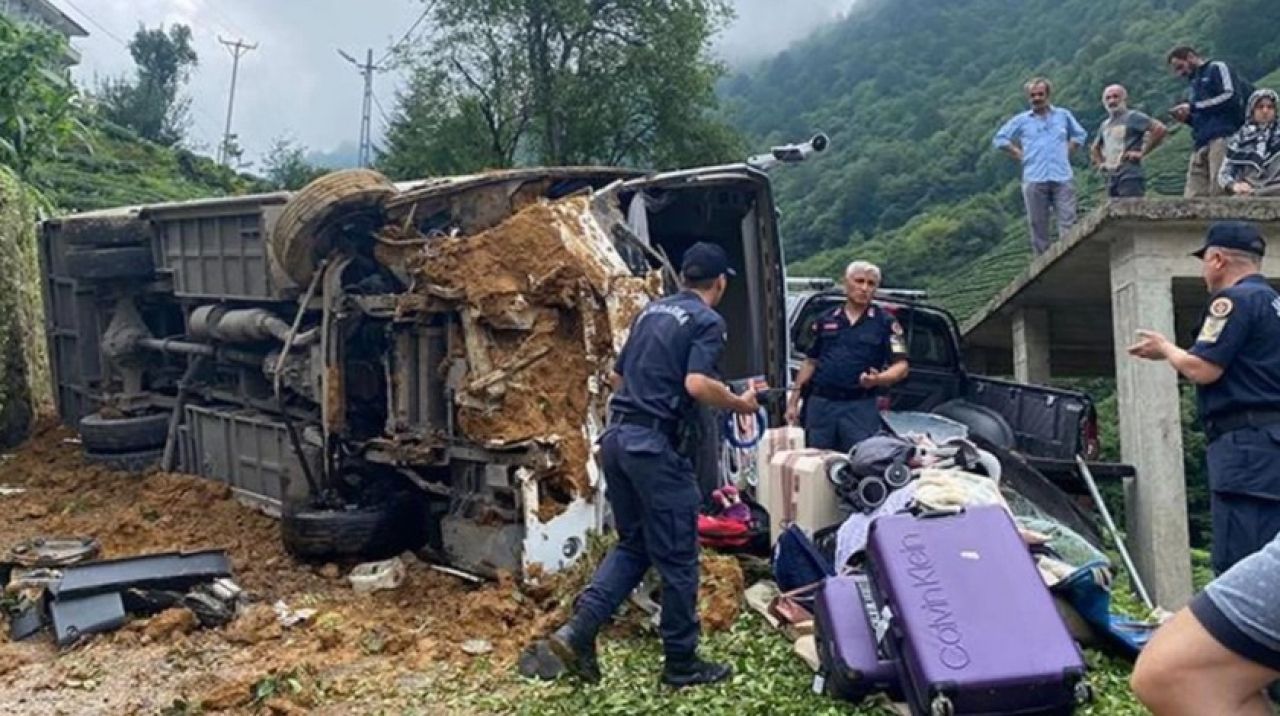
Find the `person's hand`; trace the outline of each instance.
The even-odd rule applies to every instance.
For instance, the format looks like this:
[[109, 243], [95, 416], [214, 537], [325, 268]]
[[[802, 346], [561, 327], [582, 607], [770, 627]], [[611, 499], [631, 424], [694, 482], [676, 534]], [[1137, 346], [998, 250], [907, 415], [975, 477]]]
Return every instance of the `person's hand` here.
[[1181, 103], [1170, 109], [1170, 115], [1176, 120], [1180, 122], [1187, 122], [1190, 116], [1191, 108], [1188, 103]]
[[1249, 195], [1254, 192], [1254, 188], [1252, 184], [1244, 181], [1240, 181], [1234, 183], [1231, 187], [1231, 192], [1236, 195]]
[[1124, 153], [1122, 158], [1126, 161], [1135, 162], [1141, 162], [1144, 157], [1144, 153], [1140, 150], [1132, 150]]
[[880, 386], [881, 382], [879, 376], [879, 371], [874, 368], [870, 368], [860, 376], [859, 381], [860, 386], [865, 389], [872, 389]]
[[788, 425], [794, 426], [799, 424], [799, 406], [798, 401], [788, 403], [785, 414], [785, 419]]
[[1015, 145], [1011, 145], [1008, 150], [1008, 152], [1012, 158], [1016, 161], [1021, 162], [1023, 159], [1023, 153], [1021, 148]]
[[1139, 340], [1128, 347], [1128, 353], [1133, 356], [1150, 360], [1162, 360], [1166, 359], [1172, 344], [1167, 338], [1158, 332], [1146, 330], [1137, 330]]
[[740, 414], [754, 414], [758, 412], [760, 408], [757, 397], [756, 389], [752, 388], [747, 390], [739, 396], [739, 404], [734, 411]]

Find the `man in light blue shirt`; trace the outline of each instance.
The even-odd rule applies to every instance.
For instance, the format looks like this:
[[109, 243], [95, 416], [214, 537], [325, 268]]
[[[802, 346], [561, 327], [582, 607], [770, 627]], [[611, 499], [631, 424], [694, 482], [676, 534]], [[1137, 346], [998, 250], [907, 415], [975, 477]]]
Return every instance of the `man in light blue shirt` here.
[[1024, 86], [1032, 109], [1014, 116], [1000, 128], [993, 141], [995, 147], [1004, 151], [1022, 164], [1022, 188], [1030, 227], [1032, 249], [1036, 255], [1044, 253], [1052, 243], [1049, 234], [1050, 212], [1056, 210], [1059, 237], [1064, 236], [1076, 220], [1076, 197], [1069, 155], [1084, 144], [1087, 134], [1070, 111], [1050, 104], [1051, 84], [1047, 79], [1036, 77]]

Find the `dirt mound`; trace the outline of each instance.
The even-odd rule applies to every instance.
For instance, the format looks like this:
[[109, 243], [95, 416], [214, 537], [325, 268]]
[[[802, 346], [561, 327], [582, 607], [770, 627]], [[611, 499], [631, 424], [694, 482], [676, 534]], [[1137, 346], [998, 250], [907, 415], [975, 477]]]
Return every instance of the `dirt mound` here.
[[631, 318], [646, 303], [655, 283], [632, 276], [616, 252], [604, 227], [612, 220], [586, 196], [557, 201], [532, 203], [497, 226], [473, 236], [442, 237], [429, 241], [413, 267], [416, 292], [454, 301], [463, 317], [467, 367], [459, 412], [460, 430], [474, 442], [509, 445], [533, 439], [556, 450], [560, 463], [539, 477], [563, 496], [588, 494], [587, 464], [589, 452], [585, 427], [604, 410], [602, 384]]
[[[277, 522], [237, 502], [223, 485], [195, 477], [155, 473], [144, 475], [114, 472], [84, 462], [70, 430], [45, 427], [29, 443], [5, 458], [3, 483], [26, 491], [0, 497], [0, 508], [11, 518], [0, 520], [0, 547], [38, 535], [93, 535], [103, 543], [103, 559], [172, 550], [227, 549], [233, 564], [234, 576], [254, 600], [247, 612], [222, 629], [193, 629], [183, 611], [169, 611], [88, 642], [61, 656], [47, 637], [18, 644], [0, 643], [0, 713], [15, 713], [35, 689], [58, 687], [47, 663], [91, 670], [94, 690], [62, 689], [58, 707], [67, 713], [155, 713], [178, 698], [192, 704], [207, 698], [214, 708], [245, 708], [252, 685], [306, 666], [329, 677], [338, 699], [345, 684], [357, 694], [370, 679], [391, 683], [416, 669], [438, 669], [451, 663], [461, 668], [477, 659], [461, 649], [468, 640], [486, 640], [493, 648], [485, 657], [496, 668], [509, 669], [524, 642], [553, 628], [559, 604], [549, 586], [525, 590], [511, 580], [475, 585], [438, 572], [409, 555], [405, 584], [395, 590], [357, 596], [344, 578], [353, 564], [312, 566], [295, 563], [281, 548]], [[281, 627], [271, 606], [280, 599], [293, 609], [316, 609], [313, 618], [293, 627]]]

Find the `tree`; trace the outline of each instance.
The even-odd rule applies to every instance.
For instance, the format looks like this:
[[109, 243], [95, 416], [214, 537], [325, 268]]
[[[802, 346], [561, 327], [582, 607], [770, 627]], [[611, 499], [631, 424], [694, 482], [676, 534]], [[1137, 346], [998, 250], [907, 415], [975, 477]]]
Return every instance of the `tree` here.
[[512, 166], [517, 163], [674, 165], [728, 160], [741, 154], [737, 135], [718, 119], [715, 86], [724, 69], [709, 56], [709, 40], [732, 15], [726, 0], [437, 0], [431, 16], [438, 33], [417, 53], [410, 91], [402, 95], [382, 163], [393, 170], [412, 168], [418, 174]]
[[503, 113], [491, 111], [495, 104], [459, 90], [443, 72], [424, 66], [414, 69], [407, 91], [401, 94], [385, 139], [386, 149], [380, 152], [378, 167], [388, 175], [401, 178], [419, 178], [435, 175], [461, 174], [486, 169], [514, 166], [518, 142], [529, 123], [526, 114], [511, 107]]
[[74, 138], [84, 139], [85, 129], [76, 116], [76, 92], [68, 77], [62, 60], [66, 51], [66, 41], [58, 36], [25, 26], [19, 26], [0, 16], [0, 161], [24, 177], [34, 162], [43, 157], [55, 154], [61, 145]]
[[188, 127], [190, 99], [179, 95], [181, 87], [189, 79], [190, 71], [198, 64], [198, 56], [191, 45], [192, 34], [189, 26], [178, 24], [166, 30], [163, 25], [152, 30], [140, 26], [128, 46], [136, 65], [136, 79], [119, 78], [105, 82], [99, 90], [102, 113], [109, 120], [134, 130], [139, 136], [169, 147], [182, 140]]
[[313, 165], [305, 159], [305, 148], [298, 145], [289, 137], [279, 137], [273, 142], [264, 159], [265, 177], [273, 188], [280, 190], [294, 190], [299, 189], [318, 177], [327, 174], [329, 170]]

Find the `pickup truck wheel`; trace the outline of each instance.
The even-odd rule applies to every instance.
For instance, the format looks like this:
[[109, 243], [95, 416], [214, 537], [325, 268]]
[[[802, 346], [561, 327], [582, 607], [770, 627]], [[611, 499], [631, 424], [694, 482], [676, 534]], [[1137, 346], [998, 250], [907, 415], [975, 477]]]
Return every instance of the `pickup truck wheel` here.
[[276, 260], [286, 274], [301, 286], [308, 285], [318, 260], [327, 253], [332, 242], [327, 234], [338, 221], [355, 213], [379, 209], [384, 201], [396, 193], [395, 185], [380, 173], [365, 169], [351, 169], [328, 174], [315, 180], [294, 194], [285, 205], [272, 231], [270, 238], [271, 249]]
[[58, 227], [58, 233], [68, 244], [76, 246], [99, 247], [137, 245], [147, 245], [155, 235], [150, 222], [134, 217], [112, 217], [110, 218], [93, 218], [65, 220]]
[[166, 413], [154, 413], [135, 417], [111, 418], [95, 414], [86, 416], [79, 422], [79, 432], [82, 445], [86, 451], [96, 453], [109, 453], [134, 452], [163, 446], [167, 438], [170, 415]]
[[956, 421], [968, 427], [971, 434], [981, 437], [991, 444], [1006, 450], [1016, 449], [1016, 435], [1007, 421], [997, 412], [987, 407], [956, 399], [946, 402], [928, 412]]
[[114, 470], [129, 472], [144, 472], [158, 466], [163, 453], [163, 448], [157, 448], [130, 452], [97, 452], [87, 451], [84, 456], [87, 461], [95, 464], [99, 464]]
[[400, 528], [403, 523], [400, 517], [403, 513], [392, 499], [365, 506], [352, 505], [334, 509], [308, 506], [284, 511], [281, 518], [281, 534], [285, 550], [298, 559], [306, 561], [350, 557], [385, 558], [403, 551], [405, 539]]
[[120, 247], [89, 249], [69, 251], [65, 255], [65, 268], [67, 275], [71, 278], [83, 280], [103, 280], [150, 279], [155, 273], [154, 261], [149, 246], [125, 246]]

